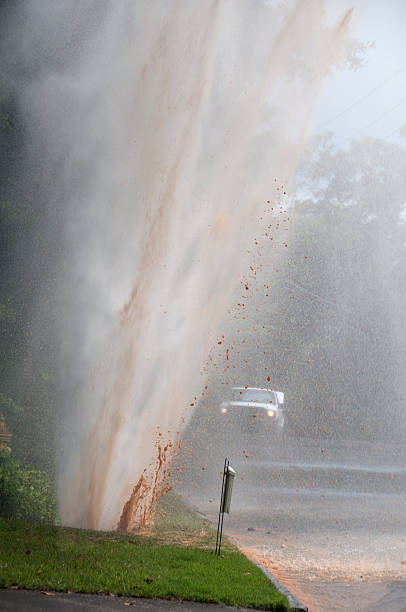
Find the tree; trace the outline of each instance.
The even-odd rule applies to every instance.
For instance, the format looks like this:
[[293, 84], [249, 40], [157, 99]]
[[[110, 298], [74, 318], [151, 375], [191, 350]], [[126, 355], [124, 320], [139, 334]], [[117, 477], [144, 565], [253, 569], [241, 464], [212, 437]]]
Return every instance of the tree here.
[[[296, 365], [292, 377], [285, 383], [292, 388], [296, 403], [296, 425], [311, 424], [311, 430], [328, 435], [376, 436], [390, 438], [395, 434], [403, 434], [403, 413], [406, 398], [403, 372], [406, 332], [402, 306], [406, 295], [406, 227], [404, 217], [406, 197], [406, 151], [399, 146], [369, 138], [353, 142], [348, 151], [335, 150], [328, 138], [318, 138], [306, 156], [307, 162], [298, 172], [297, 195], [293, 214], [294, 225], [290, 261], [296, 264], [285, 268], [279, 283], [278, 298], [289, 315], [291, 333], [283, 351], [295, 358]], [[287, 299], [288, 286], [295, 299]]]

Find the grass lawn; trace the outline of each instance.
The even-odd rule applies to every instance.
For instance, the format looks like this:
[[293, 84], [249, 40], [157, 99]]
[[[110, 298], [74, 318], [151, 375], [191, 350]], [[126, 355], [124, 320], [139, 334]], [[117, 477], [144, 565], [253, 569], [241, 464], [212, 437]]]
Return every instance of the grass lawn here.
[[0, 518], [0, 587], [16, 586], [29, 589], [86, 592], [104, 592], [124, 595], [199, 601], [279, 611], [290, 609], [286, 598], [278, 592], [261, 571], [249, 561], [227, 539], [220, 559], [214, 554], [215, 534], [212, 527], [173, 497], [162, 501], [154, 529], [149, 533], [125, 535], [114, 532], [99, 532], [50, 526], [26, 524]]

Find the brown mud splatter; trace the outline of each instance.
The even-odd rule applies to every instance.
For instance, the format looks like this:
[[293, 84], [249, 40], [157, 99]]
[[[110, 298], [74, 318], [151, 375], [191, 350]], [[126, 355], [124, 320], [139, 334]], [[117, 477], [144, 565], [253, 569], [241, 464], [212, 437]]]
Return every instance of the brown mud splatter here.
[[171, 475], [170, 467], [173, 453], [173, 445], [170, 440], [164, 447], [158, 440], [155, 445], [157, 450], [157, 456], [155, 464], [151, 465], [149, 469], [144, 469], [128, 500], [124, 505], [117, 527], [117, 530], [121, 532], [128, 532], [141, 529], [152, 526], [154, 519], [158, 502], [161, 496], [170, 490], [169, 479]]

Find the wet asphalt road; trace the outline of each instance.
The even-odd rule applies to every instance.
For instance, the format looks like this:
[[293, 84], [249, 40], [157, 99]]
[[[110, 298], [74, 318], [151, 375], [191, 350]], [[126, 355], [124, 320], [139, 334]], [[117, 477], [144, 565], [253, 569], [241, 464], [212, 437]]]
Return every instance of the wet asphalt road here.
[[[355, 441], [324, 441], [313, 439], [284, 439], [265, 450], [249, 440], [236, 440], [227, 449], [233, 466], [238, 473], [234, 486], [231, 514], [224, 519], [225, 530], [249, 556], [261, 562], [313, 612], [332, 612], [344, 610], [355, 612], [382, 610], [389, 612], [406, 612], [406, 467], [401, 448], [382, 446]], [[215, 523], [218, 510], [219, 482], [211, 482], [200, 473], [198, 487], [190, 480], [184, 490], [191, 503]]]
[[[190, 602], [185, 602], [136, 598], [118, 597], [103, 595], [53, 593], [48, 595], [42, 592], [21, 590], [0, 589], [0, 612], [53, 612], [88, 611], [99, 612], [131, 609], [135, 609], [144, 612], [204, 612], [208, 610], [223, 612], [236, 612], [236, 608]], [[248, 612], [246, 608], [239, 610]]]

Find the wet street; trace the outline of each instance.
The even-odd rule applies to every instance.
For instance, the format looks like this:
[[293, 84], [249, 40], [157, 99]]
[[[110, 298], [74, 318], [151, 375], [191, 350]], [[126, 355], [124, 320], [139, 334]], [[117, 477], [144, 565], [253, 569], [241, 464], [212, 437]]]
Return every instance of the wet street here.
[[[259, 444], [239, 450], [240, 441], [229, 445], [231, 465], [237, 470], [230, 516], [225, 514], [224, 529], [251, 558], [261, 562], [313, 612], [333, 612], [337, 610], [398, 612], [406, 610], [406, 468], [402, 461], [401, 448], [339, 440], [287, 439], [274, 442], [272, 450], [264, 451]], [[211, 483], [204, 470], [204, 475], [198, 475], [199, 483], [184, 489], [188, 499], [214, 522], [217, 516], [221, 482]], [[204, 496], [210, 491], [217, 495]]]

